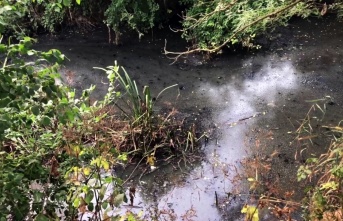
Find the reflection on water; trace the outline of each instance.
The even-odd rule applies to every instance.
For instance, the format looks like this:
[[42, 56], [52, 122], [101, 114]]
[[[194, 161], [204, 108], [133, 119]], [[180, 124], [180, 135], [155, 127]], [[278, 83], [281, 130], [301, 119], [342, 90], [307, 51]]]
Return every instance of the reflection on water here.
[[[207, 96], [209, 106], [221, 107], [212, 113], [214, 125], [218, 125], [219, 130], [222, 135], [205, 148], [206, 160], [189, 173], [182, 185], [171, 186], [168, 191], [155, 199], [154, 206], [157, 206], [159, 211], [165, 211], [165, 218], [173, 216], [178, 220], [189, 218], [196, 220], [220, 220], [220, 215], [215, 205], [215, 192], [222, 195], [228, 192], [233, 188], [231, 180], [235, 174], [233, 165], [237, 165], [240, 160], [249, 154], [249, 150], [244, 141], [249, 129], [257, 119], [258, 113], [263, 113], [270, 117], [273, 112], [268, 112], [268, 108], [272, 108], [278, 93], [287, 93], [297, 88], [296, 78], [295, 76], [296, 70], [290, 61], [274, 64], [269, 61], [257, 72], [248, 78], [241, 80], [235, 78], [235, 73], [227, 73], [233, 76], [226, 84], [220, 86], [207, 83], [200, 85], [198, 93]], [[136, 197], [136, 202], [146, 205], [151, 205], [152, 202], [142, 195]], [[243, 65], [242, 69], [246, 68], [247, 65]]]

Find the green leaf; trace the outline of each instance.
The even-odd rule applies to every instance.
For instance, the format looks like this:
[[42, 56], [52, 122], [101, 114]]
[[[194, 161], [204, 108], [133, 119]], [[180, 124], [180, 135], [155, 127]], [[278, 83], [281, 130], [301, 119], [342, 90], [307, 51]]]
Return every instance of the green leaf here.
[[49, 218], [42, 214], [38, 214], [35, 219], [35, 221], [49, 221]]
[[87, 207], [89, 211], [93, 211], [94, 209], [94, 204], [93, 203], [89, 203], [87, 206]]
[[64, 6], [69, 7], [71, 4], [71, 0], [63, 0], [63, 4]]
[[111, 176], [109, 176], [104, 179], [105, 183], [109, 183], [113, 182], [113, 177]]
[[122, 194], [118, 194], [114, 199], [114, 205], [115, 207], [119, 207], [120, 205], [124, 200], [124, 198], [125, 194], [123, 192]]
[[74, 199], [76, 200], [73, 201], [73, 205], [76, 209], [77, 208], [80, 206], [81, 202], [80, 198], [78, 197]]
[[102, 208], [105, 210], [108, 206], [108, 202], [103, 202], [102, 204]]
[[38, 191], [34, 191], [33, 195], [34, 203], [37, 203], [42, 201], [43, 197], [43, 193], [42, 193]]
[[76, 0], [76, 2], [79, 6], [81, 4], [81, 0]]
[[11, 101], [12, 100], [8, 97], [7, 97], [3, 99], [0, 99], [0, 108], [2, 108], [7, 107], [7, 106]]
[[44, 126], [49, 126], [51, 123], [51, 119], [49, 117], [45, 116], [43, 116], [41, 120], [41, 124]]
[[87, 204], [90, 204], [91, 200], [95, 197], [94, 196], [93, 190], [91, 190], [86, 194], [85, 199], [84, 199]]
[[66, 110], [66, 113], [68, 120], [72, 122], [73, 120], [74, 122], [75, 115], [73, 111], [68, 110], [67, 112]]
[[38, 114], [39, 116], [40, 110], [40, 109], [38, 105], [31, 107], [31, 110], [33, 114], [37, 116]]
[[3, 44], [0, 44], [0, 53], [5, 53], [7, 49], [7, 46]]

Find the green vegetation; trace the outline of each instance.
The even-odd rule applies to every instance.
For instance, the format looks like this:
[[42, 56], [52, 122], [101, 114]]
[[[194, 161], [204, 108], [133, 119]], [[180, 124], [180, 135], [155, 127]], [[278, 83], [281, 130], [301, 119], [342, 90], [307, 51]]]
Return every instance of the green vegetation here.
[[[126, 29], [136, 30], [140, 39], [148, 31], [164, 22], [168, 22], [168, 18], [176, 19], [170, 15], [178, 14], [182, 28], [178, 30], [186, 40], [192, 44], [188, 51], [180, 53], [165, 52], [176, 56], [196, 52], [216, 53], [220, 51], [223, 47], [238, 44], [244, 47], [260, 47], [254, 43], [255, 37], [282, 25], [286, 25], [292, 16], [306, 18], [311, 15], [318, 16], [323, 16], [328, 13], [336, 13], [341, 20], [343, 13], [343, 0], [337, 0], [330, 4], [326, 4], [325, 1], [305, 0], [217, 0], [206, 1], [188, 0], [171, 1], [147, 0], [142, 1], [124, 0], [100, 1], [82, 0], [56, 0], [52, 1], [42, 0], [23, 0], [19, 1], [1, 0], [0, 5], [0, 31], [6, 30], [17, 35], [21, 35], [36, 30], [41, 27], [48, 31], [53, 32], [67, 26], [76, 26], [82, 29], [88, 29], [97, 24], [104, 23], [109, 27], [109, 41], [118, 44], [122, 33]], [[112, 39], [110, 28], [115, 32], [115, 38]]]
[[307, 17], [314, 12], [310, 5], [310, 1], [299, 0], [295, 1], [291, 0], [282, 1], [268, 0], [257, 1], [255, 0], [243, 0], [245, 1], [233, 0], [224, 1], [218, 0], [213, 1], [193, 1], [192, 7], [187, 12], [183, 21], [183, 36], [189, 41], [193, 41], [193, 47], [200, 51], [216, 52], [224, 46], [239, 43], [246, 47], [253, 47], [253, 41], [255, 36], [277, 26], [286, 25], [289, 19], [294, 16], [298, 16]]
[[[57, 86], [54, 79], [58, 77], [57, 70], [57, 63], [64, 60], [64, 56], [58, 51], [53, 49], [47, 52], [40, 52], [28, 48], [34, 40], [26, 37], [17, 44], [1, 44], [1, 50], [6, 56], [1, 64], [2, 68], [0, 73], [1, 83], [0, 93], [1, 145], [0, 153], [1, 157], [0, 196], [0, 220], [22, 220], [26, 218], [38, 220], [48, 220], [55, 219], [57, 208], [65, 209], [65, 217], [74, 217], [81, 205], [88, 205], [88, 210], [95, 210], [95, 215], [103, 204], [105, 200], [103, 194], [98, 195], [96, 204], [90, 202], [97, 191], [101, 191], [109, 185], [115, 186], [114, 197], [118, 197], [120, 193], [120, 180], [112, 176], [104, 177], [100, 171], [107, 171], [115, 164], [127, 158], [114, 148], [109, 148], [108, 143], [87, 140], [90, 135], [94, 135], [98, 133], [95, 128], [105, 117], [107, 113], [96, 114], [107, 105], [106, 101], [101, 102], [97, 105], [89, 103], [89, 95], [93, 88], [83, 91], [82, 97], [75, 99], [75, 92], [64, 86]], [[27, 57], [31, 62], [22, 60], [23, 55]], [[94, 183], [100, 185], [89, 185], [92, 179]], [[79, 138], [73, 134], [82, 134]], [[81, 198], [81, 193], [86, 194]], [[119, 198], [115, 203], [120, 203]]]
[[[59, 64], [66, 58], [57, 49], [51, 49], [47, 53], [30, 49], [35, 40], [25, 36], [29, 31], [42, 27], [52, 32], [66, 21], [69, 25], [74, 22], [81, 28], [91, 20], [79, 20], [84, 16], [94, 15], [92, 10], [100, 7], [101, 3], [86, 7], [90, 2], [84, 0], [81, 6], [79, 1], [0, 1], [0, 32], [15, 35], [17, 43], [12, 43], [12, 37], [8, 37], [8, 42], [3, 44], [4, 38], [1, 34], [0, 47], [1, 58], [0, 81], [0, 164], [1, 171], [0, 180], [0, 220], [54, 220], [64, 217], [71, 220], [80, 215], [88, 215], [93, 220], [103, 220], [109, 218], [109, 213], [127, 199], [123, 188], [124, 181], [112, 174], [113, 168], [133, 158], [144, 160], [153, 168], [158, 157], [172, 158], [178, 154], [185, 155], [196, 142], [192, 125], [187, 128], [183, 121], [174, 120], [175, 110], [166, 115], [156, 115], [153, 110], [155, 100], [151, 95], [149, 87], [145, 86], [143, 92], [138, 91], [135, 81], [131, 80], [125, 69], [115, 64], [104, 69], [109, 81], [108, 91], [102, 100], [94, 101], [90, 98], [94, 85], [82, 92], [81, 96], [77, 98], [74, 90], [63, 85], [57, 85], [56, 81], [59, 77], [58, 70]], [[127, 212], [127, 214], [111, 214], [111, 220], [128, 219], [133, 220], [139, 218], [135, 215]], [[121, 93], [116, 87], [117, 81], [122, 86]], [[130, 192], [129, 197], [132, 205], [134, 194]], [[124, 107], [118, 104], [124, 100]], [[30, 29], [26, 21], [31, 23]]]
[[[171, 157], [178, 153], [184, 155], [189, 147], [195, 140], [191, 128], [188, 130], [183, 123], [172, 119], [173, 112], [165, 116], [153, 113], [154, 102], [146, 85], [141, 99], [135, 82], [131, 80], [126, 72], [120, 73], [123, 69], [116, 64], [105, 69], [109, 82], [108, 92], [102, 101], [91, 101], [90, 96], [95, 86], [83, 91], [80, 97], [75, 97], [75, 91], [63, 85], [56, 85], [55, 81], [58, 76], [58, 64], [66, 58], [57, 50], [53, 49], [47, 52], [41, 52], [30, 49], [33, 39], [26, 37], [18, 43], [0, 44], [1, 54], [5, 55], [1, 61], [0, 78], [0, 166], [1, 170], [0, 181], [0, 220], [23, 220], [27, 218], [37, 220], [55, 220], [58, 216], [58, 208], [63, 212], [63, 216], [72, 219], [79, 214], [92, 213], [92, 220], [103, 220], [113, 208], [118, 207], [126, 198], [123, 189], [123, 181], [111, 173], [112, 168], [125, 162], [129, 158], [138, 157], [153, 166], [157, 157]], [[128, 113], [116, 103], [120, 100], [127, 100], [127, 104], [132, 113]], [[121, 83], [125, 93], [121, 93], [115, 88], [116, 81]], [[120, 111], [125, 111], [125, 117], [121, 117]], [[117, 220], [115, 215], [112, 220]], [[129, 98], [124, 97], [127, 93]]]
[[306, 160], [305, 164], [300, 166], [298, 170], [298, 180], [307, 183], [306, 196], [303, 203], [304, 209], [304, 215], [306, 220], [343, 220], [343, 212], [342, 208], [343, 202], [343, 128], [341, 125], [342, 121], [338, 122], [338, 125], [334, 126], [322, 126], [318, 132], [314, 130], [312, 124], [315, 122], [320, 122], [322, 118], [313, 116], [316, 110], [319, 110], [324, 116], [326, 108], [325, 103], [322, 107], [315, 103], [311, 108], [308, 114], [297, 131], [298, 134], [297, 139], [307, 141], [312, 145], [312, 138], [324, 139], [329, 138], [331, 140], [326, 152], [322, 153], [320, 156], [309, 158]]
[[[51, 49], [47, 53], [30, 49], [35, 40], [25, 36], [40, 29], [55, 32], [67, 26], [75, 26], [81, 29], [88, 29], [99, 23], [105, 23], [109, 28], [109, 37], [111, 42], [111, 28], [115, 33], [114, 43], [119, 43], [121, 33], [127, 28], [137, 31], [139, 37], [163, 21], [161, 10], [180, 12], [175, 8], [169, 8], [160, 1], [146, 0], [142, 1], [122, 0], [105, 1], [77, 0], [23, 0], [19, 1], [3, 0], [0, 4], [0, 122], [0, 221], [9, 220], [57, 220], [62, 216], [72, 220], [80, 214], [90, 214], [92, 220], [104, 220], [109, 218], [109, 212], [127, 200], [123, 186], [125, 182], [112, 173], [112, 169], [130, 159], [144, 159], [153, 169], [157, 157], [186, 156], [188, 151], [193, 151], [196, 142], [194, 125], [185, 125], [185, 121], [179, 121], [172, 117], [177, 111], [164, 115], [158, 115], [153, 112], [155, 102], [147, 85], [141, 92], [125, 70], [116, 64], [106, 68], [99, 68], [106, 72], [109, 82], [108, 92], [102, 100], [93, 101], [90, 97], [94, 87], [84, 90], [79, 98], [74, 90], [63, 85], [57, 85], [55, 80], [59, 78], [58, 65], [66, 58], [59, 50]], [[281, 25], [287, 25], [288, 20], [294, 16], [307, 17], [311, 15], [324, 15], [329, 11], [337, 12], [339, 19], [343, 14], [343, 1], [336, 1], [328, 6], [320, 1], [304, 0], [218, 0], [210, 1], [180, 0], [178, 5], [185, 10], [181, 21], [183, 37], [193, 45], [188, 51], [179, 53], [165, 51], [178, 57], [189, 53], [198, 52], [216, 53], [226, 46], [240, 44], [244, 47], [259, 47], [253, 43], [256, 36]], [[290, 217], [293, 207], [303, 207], [307, 219], [342, 220], [343, 138], [343, 129], [340, 122], [337, 126], [327, 126], [325, 136], [332, 139], [328, 152], [315, 158], [310, 158], [299, 168], [298, 175], [299, 181], [310, 179], [314, 181], [307, 190], [307, 197], [302, 204], [263, 195], [259, 200], [260, 205], [252, 206], [246, 205], [242, 210], [250, 220], [259, 220], [255, 212], [265, 205], [271, 205], [277, 215]], [[313, 134], [310, 114], [297, 130], [297, 140], [310, 140]], [[248, 179], [252, 190], [256, 190], [261, 182], [258, 176], [251, 175]], [[138, 219], [136, 215], [129, 213], [124, 215], [113, 214], [111, 220], [127, 219], [131, 220]], [[132, 205], [134, 191], [130, 191], [129, 197]], [[267, 171], [269, 167], [261, 162], [261, 166]], [[285, 203], [284, 208], [278, 207], [279, 203]], [[120, 85], [121, 89], [116, 88], [116, 82]], [[3, 34], [7, 36], [5, 44]], [[317, 105], [320, 110], [326, 110]]]
[[139, 35], [139, 39], [146, 32], [154, 27], [156, 22], [156, 16], [159, 6], [154, 0], [144, 0], [140, 1], [128, 0], [120, 0], [118, 1], [112, 1], [108, 8], [106, 9], [105, 14], [106, 18], [105, 23], [115, 31], [115, 43], [118, 44], [123, 24], [127, 26], [131, 29], [137, 31]]

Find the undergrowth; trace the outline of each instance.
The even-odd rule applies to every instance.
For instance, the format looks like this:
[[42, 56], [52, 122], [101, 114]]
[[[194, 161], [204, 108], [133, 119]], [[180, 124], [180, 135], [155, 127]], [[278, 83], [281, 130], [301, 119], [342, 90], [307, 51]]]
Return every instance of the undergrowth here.
[[[92, 220], [108, 220], [139, 219], [139, 215], [124, 211], [115, 212], [123, 202], [130, 200], [132, 207], [134, 195], [132, 191], [126, 196], [122, 180], [113, 173], [113, 168], [120, 164], [125, 164], [129, 158], [142, 159], [153, 169], [157, 158], [171, 158], [177, 156], [184, 156], [193, 151], [196, 145], [195, 128], [193, 124], [186, 124], [186, 120], [175, 116], [178, 112], [174, 110], [167, 114], [158, 114], [153, 111], [154, 101], [147, 86], [142, 93], [138, 90], [135, 82], [131, 80], [127, 73], [116, 64], [105, 69], [109, 82], [108, 91], [103, 100], [93, 101], [89, 97], [96, 87], [92, 86], [83, 91], [81, 96], [77, 98], [74, 90], [64, 85], [56, 85], [55, 79], [59, 78], [57, 65], [66, 58], [57, 50], [53, 49], [47, 52], [42, 52], [29, 49], [34, 40], [27, 37], [16, 44], [12, 43], [4, 44], [0, 40], [0, 52], [5, 55], [1, 61], [0, 78], [0, 201], [0, 220], [32, 220], [43, 221], [63, 218], [70, 220], [85, 218]], [[127, 108], [121, 107], [116, 103], [119, 99], [127, 101]], [[124, 93], [120, 93], [116, 86], [118, 82], [123, 86]], [[126, 112], [127, 109], [133, 112]], [[125, 110], [125, 114], [120, 113]]]

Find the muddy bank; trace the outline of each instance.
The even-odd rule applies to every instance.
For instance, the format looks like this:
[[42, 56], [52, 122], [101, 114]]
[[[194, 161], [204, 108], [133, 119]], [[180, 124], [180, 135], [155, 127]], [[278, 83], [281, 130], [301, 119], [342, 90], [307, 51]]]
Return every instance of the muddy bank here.
[[[268, 173], [259, 175], [270, 182], [277, 182], [283, 192], [295, 190], [294, 200], [301, 199], [303, 187], [296, 182], [296, 169], [309, 155], [319, 153], [326, 144], [326, 140], [318, 140], [313, 147], [301, 145], [293, 142], [295, 134], [289, 133], [296, 129], [312, 104], [306, 101], [330, 96], [327, 102], [327, 113], [322, 124], [336, 124], [343, 117], [343, 69], [342, 24], [328, 17], [320, 20], [314, 19], [309, 21], [295, 20], [287, 27], [283, 28], [264, 42], [265, 49], [254, 52], [229, 52], [225, 50], [223, 55], [214, 57], [208, 62], [204, 62], [198, 57], [192, 57], [170, 66], [171, 61], [162, 54], [166, 38], [169, 50], [181, 51], [186, 44], [176, 34], [165, 31], [147, 35], [140, 42], [134, 37], [123, 38], [123, 45], [117, 46], [107, 43], [107, 31], [99, 28], [90, 33], [71, 33], [57, 37], [46, 36], [40, 38], [36, 49], [42, 50], [56, 48], [62, 51], [70, 60], [61, 68], [64, 81], [79, 90], [87, 88], [91, 84], [98, 85], [95, 97], [100, 98], [107, 90], [105, 73], [91, 68], [110, 66], [116, 59], [141, 86], [150, 85], [155, 95], [165, 87], [175, 84], [179, 85], [177, 89], [168, 90], [157, 103], [157, 109], [162, 107], [166, 110], [172, 107], [199, 120], [207, 132], [217, 131], [216, 136], [211, 136], [209, 145], [202, 147], [206, 158], [200, 162], [189, 162], [188, 169], [181, 170], [180, 167], [166, 167], [161, 164], [156, 166], [161, 168], [134, 181], [138, 184], [135, 205], [140, 207], [137, 212], [143, 208], [147, 214], [151, 214], [163, 220], [239, 220], [243, 217], [240, 213], [241, 205], [246, 202], [246, 196], [232, 204], [227, 194], [235, 189], [243, 194], [249, 194], [247, 183], [238, 187], [233, 184], [237, 170], [242, 169], [242, 158], [258, 155], [267, 158], [276, 151], [276, 155], [270, 161], [271, 169]], [[273, 220], [266, 212], [260, 220]], [[215, 204], [215, 193], [220, 200], [219, 210]]]

